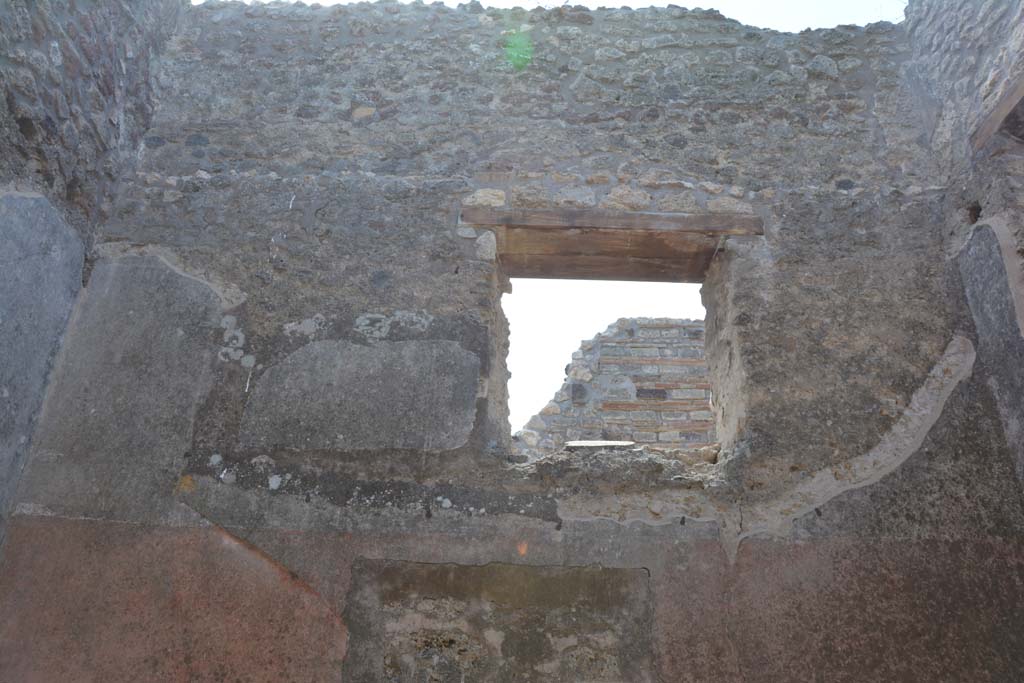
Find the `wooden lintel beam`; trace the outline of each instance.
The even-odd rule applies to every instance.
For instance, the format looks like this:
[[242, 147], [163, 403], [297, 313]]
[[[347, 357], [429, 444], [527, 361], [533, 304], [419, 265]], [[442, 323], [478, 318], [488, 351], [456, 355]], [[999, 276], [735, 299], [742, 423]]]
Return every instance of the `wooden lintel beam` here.
[[647, 258], [637, 258], [626, 256], [614, 256], [507, 254], [499, 254], [499, 260], [503, 271], [510, 277], [527, 278], [669, 282], [702, 282], [711, 256], [711, 252], [687, 260]]
[[1024, 75], [1021, 75], [1014, 84], [1009, 85], [990, 111], [982, 118], [978, 126], [970, 138], [972, 149], [976, 152], [986, 145], [999, 130], [1008, 116], [1024, 98]]
[[698, 233], [681, 233], [665, 231], [566, 228], [561, 230], [528, 228], [508, 228], [500, 227], [495, 230], [504, 238], [499, 240], [499, 251], [503, 254], [559, 255], [563, 256], [584, 255], [630, 256], [639, 258], [686, 259], [691, 258], [696, 254], [714, 250], [722, 238]]
[[757, 215], [734, 213], [698, 213], [625, 212], [596, 209], [501, 209], [486, 207], [462, 207], [461, 221], [466, 224], [515, 228], [552, 229], [607, 229], [688, 233], [711, 235], [763, 235], [763, 220]]

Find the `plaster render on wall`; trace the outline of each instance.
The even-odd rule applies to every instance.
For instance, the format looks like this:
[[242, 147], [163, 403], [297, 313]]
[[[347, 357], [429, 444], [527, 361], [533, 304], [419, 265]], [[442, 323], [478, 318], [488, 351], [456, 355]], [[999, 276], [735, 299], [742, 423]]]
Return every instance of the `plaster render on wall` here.
[[999, 407], [1002, 424], [1015, 457], [1015, 467], [1018, 478], [1024, 483], [1024, 374], [1021, 370], [1024, 353], [1024, 290], [1020, 258], [1008, 247], [1012, 239], [1006, 225], [1006, 217], [995, 217], [976, 228], [958, 256], [958, 264], [964, 283], [969, 307], [978, 331], [980, 352], [984, 361], [994, 364], [989, 373], [989, 382]]

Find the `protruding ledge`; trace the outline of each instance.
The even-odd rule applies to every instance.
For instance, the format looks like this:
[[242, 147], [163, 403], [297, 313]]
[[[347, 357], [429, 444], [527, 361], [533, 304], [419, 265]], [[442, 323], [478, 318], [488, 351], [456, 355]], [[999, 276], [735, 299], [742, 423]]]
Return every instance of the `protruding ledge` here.
[[764, 234], [762, 219], [757, 215], [737, 213], [700, 213], [619, 212], [595, 209], [505, 209], [485, 207], [463, 207], [460, 222], [494, 229], [497, 237], [499, 259], [506, 274], [512, 277], [629, 280], [681, 282], [701, 282], [722, 239], [732, 236], [755, 236]]

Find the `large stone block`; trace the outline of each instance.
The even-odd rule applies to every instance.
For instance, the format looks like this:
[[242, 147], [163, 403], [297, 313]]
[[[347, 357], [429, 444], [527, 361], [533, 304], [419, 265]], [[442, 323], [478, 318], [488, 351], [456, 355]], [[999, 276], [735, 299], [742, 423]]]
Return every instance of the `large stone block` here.
[[83, 246], [79, 238], [43, 196], [8, 192], [0, 196], [0, 301], [0, 451], [0, 538], [3, 538], [4, 520], [28, 451], [33, 421], [41, 404], [51, 360], [65, 327], [75, 296], [80, 288], [83, 263]]
[[319, 341], [301, 347], [262, 375], [245, 410], [240, 437], [244, 447], [272, 447], [355, 450], [395, 448], [450, 450], [464, 445], [473, 429], [480, 358], [451, 341], [380, 342], [373, 346], [362, 346], [343, 341]]
[[191, 442], [192, 422], [197, 405], [209, 388], [214, 349], [210, 331], [219, 331], [220, 303], [214, 292], [204, 284], [177, 271], [155, 256], [135, 255], [97, 261], [59, 355], [17, 498], [19, 512], [110, 518], [138, 521], [163, 519], [176, 508], [170, 498]]

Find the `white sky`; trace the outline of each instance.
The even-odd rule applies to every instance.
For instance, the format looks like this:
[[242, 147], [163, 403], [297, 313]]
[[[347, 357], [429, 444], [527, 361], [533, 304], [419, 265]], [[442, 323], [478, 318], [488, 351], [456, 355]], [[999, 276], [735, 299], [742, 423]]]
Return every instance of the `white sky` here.
[[[883, 20], [895, 23], [902, 21], [906, 0], [703, 0], [693, 5], [683, 0], [662, 1], [634, 0], [570, 0], [565, 3], [554, 0], [539, 2], [527, 0], [482, 0], [484, 7], [508, 8], [515, 7], [555, 7], [563, 4], [580, 5], [592, 8], [605, 7], [644, 7], [674, 4], [689, 7], [714, 8], [726, 16], [748, 25], [790, 32], [795, 32], [808, 28], [823, 28], [846, 24], [862, 25]], [[319, 0], [320, 5], [350, 4], [350, 0]], [[444, 0], [444, 4], [451, 6], [459, 5], [459, 0]], [[205, 0], [192, 0], [192, 4], [202, 4]], [[254, 0], [245, 0], [249, 5]]]
[[[508, 365], [512, 375], [510, 382], [510, 418], [514, 433], [551, 398], [563, 381], [565, 367], [582, 340], [590, 339], [620, 317], [666, 317], [703, 319], [704, 311], [700, 303], [698, 285], [552, 280], [532, 280], [516, 279], [513, 293], [503, 297], [502, 304], [510, 323], [511, 343]], [[703, 0], [703, 4], [747, 25], [790, 32], [848, 24], [862, 25], [877, 21], [902, 22], [906, 0]], [[591, 7], [642, 7], [675, 4], [690, 6], [683, 0], [570, 0], [567, 4]], [[532, 2], [528, 0], [482, 0], [484, 7], [555, 7], [564, 3], [556, 1]], [[321, 5], [348, 4], [349, 0], [319, 0]], [[446, 5], [457, 6], [459, 0], [445, 0]], [[192, 4], [202, 4], [203, 0], [192, 0]]]
[[511, 342], [508, 365], [511, 376], [509, 383], [510, 403], [510, 420], [513, 432], [517, 431], [552, 398], [564, 380], [564, 370], [582, 341], [593, 337], [618, 319], [632, 317], [661, 317], [703, 319], [705, 314], [699, 295], [700, 285], [692, 284], [530, 279], [512, 279], [513, 292], [502, 297], [502, 306], [509, 321]]

